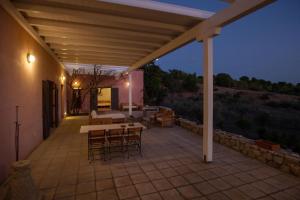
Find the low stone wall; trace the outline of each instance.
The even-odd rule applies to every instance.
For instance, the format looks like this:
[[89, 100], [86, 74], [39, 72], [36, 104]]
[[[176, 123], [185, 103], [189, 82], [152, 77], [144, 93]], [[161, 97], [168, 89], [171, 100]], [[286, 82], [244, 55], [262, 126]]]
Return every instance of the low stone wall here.
[[[266, 149], [260, 147], [256, 145], [254, 140], [249, 139], [239, 135], [234, 134], [224, 131], [216, 129], [214, 132], [214, 141], [218, 143], [222, 144], [230, 148], [240, 152], [245, 155], [252, 158], [256, 159], [269, 165], [270, 166], [277, 168], [281, 170], [295, 175], [300, 177], [300, 156], [291, 152], [286, 151], [282, 149], [277, 151], [273, 151]], [[190, 131], [197, 134], [202, 135], [203, 131], [203, 125], [198, 125], [194, 122], [185, 119], [179, 118], [176, 120], [176, 124], [181, 127]]]

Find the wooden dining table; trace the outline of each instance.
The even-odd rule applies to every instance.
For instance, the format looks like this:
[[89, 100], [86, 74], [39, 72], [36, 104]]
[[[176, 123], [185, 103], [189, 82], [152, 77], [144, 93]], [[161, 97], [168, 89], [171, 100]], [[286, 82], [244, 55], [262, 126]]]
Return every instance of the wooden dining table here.
[[132, 126], [131, 123], [124, 123], [112, 124], [94, 125], [85, 125], [81, 126], [80, 131], [80, 133], [88, 133], [90, 131], [101, 130], [105, 130], [107, 131], [116, 129], [120, 129], [122, 128], [126, 130], [129, 128], [141, 128], [146, 129], [146, 127], [142, 124], [138, 122], [134, 122], [136, 123], [132, 123]]

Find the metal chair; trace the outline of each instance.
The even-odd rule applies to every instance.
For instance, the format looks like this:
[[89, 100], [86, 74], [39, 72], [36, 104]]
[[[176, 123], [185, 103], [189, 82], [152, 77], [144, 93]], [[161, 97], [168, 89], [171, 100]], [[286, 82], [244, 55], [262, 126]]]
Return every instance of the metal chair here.
[[126, 147], [128, 155], [128, 159], [130, 154], [129, 151], [129, 147], [132, 146], [136, 148], [139, 152], [141, 156], [142, 154], [141, 150], [142, 146], [142, 142], [141, 137], [142, 139], [142, 134], [143, 128], [128, 128], [127, 131], [127, 133], [125, 137]]
[[[125, 132], [123, 128], [119, 128], [121, 129], [113, 129], [108, 131], [107, 137], [108, 145], [108, 150], [109, 156], [111, 159], [112, 148], [114, 148], [114, 149], [115, 151], [112, 152], [124, 152], [124, 132]], [[122, 149], [120, 150], [115, 150], [115, 149], [120, 148]]]
[[88, 136], [88, 159], [94, 161], [95, 155], [94, 157], [95, 152], [99, 152], [100, 155], [103, 154], [103, 159], [106, 160], [106, 131], [104, 130], [97, 130], [95, 131], [89, 131]]

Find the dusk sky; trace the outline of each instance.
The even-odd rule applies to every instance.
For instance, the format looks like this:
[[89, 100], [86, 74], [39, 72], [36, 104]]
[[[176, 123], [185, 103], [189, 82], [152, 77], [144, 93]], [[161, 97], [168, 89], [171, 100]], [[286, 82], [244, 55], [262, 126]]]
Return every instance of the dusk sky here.
[[[278, 0], [273, 3], [223, 28], [220, 35], [214, 38], [214, 73], [227, 73], [236, 79], [243, 75], [274, 81], [283, 81], [295, 83], [300, 83], [300, 0]], [[161, 58], [157, 62], [163, 70], [178, 69], [188, 72], [195, 72], [202, 75], [202, 43], [193, 42]], [[216, 11], [224, 8], [228, 5], [218, 0], [160, 0], [158, 1], [170, 3], [211, 11]]]

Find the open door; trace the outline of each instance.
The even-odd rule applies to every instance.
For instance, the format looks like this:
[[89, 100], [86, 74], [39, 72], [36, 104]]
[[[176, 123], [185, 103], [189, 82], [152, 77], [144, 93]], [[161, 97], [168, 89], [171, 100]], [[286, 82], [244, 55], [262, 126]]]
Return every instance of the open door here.
[[98, 88], [91, 88], [90, 93], [90, 111], [94, 110], [97, 111], [98, 97]]
[[52, 81], [47, 80], [43, 80], [42, 83], [42, 106], [43, 126], [43, 138], [45, 139], [49, 137], [51, 128], [57, 127], [59, 122], [58, 107], [58, 90], [56, 84]]
[[45, 139], [49, 137], [50, 133], [51, 122], [50, 121], [50, 86], [48, 81], [44, 81], [43, 79], [42, 84], [42, 104], [43, 110], [42, 108], [43, 124], [43, 139]]
[[118, 110], [119, 108], [119, 92], [118, 88], [111, 88], [111, 106], [112, 110]]

